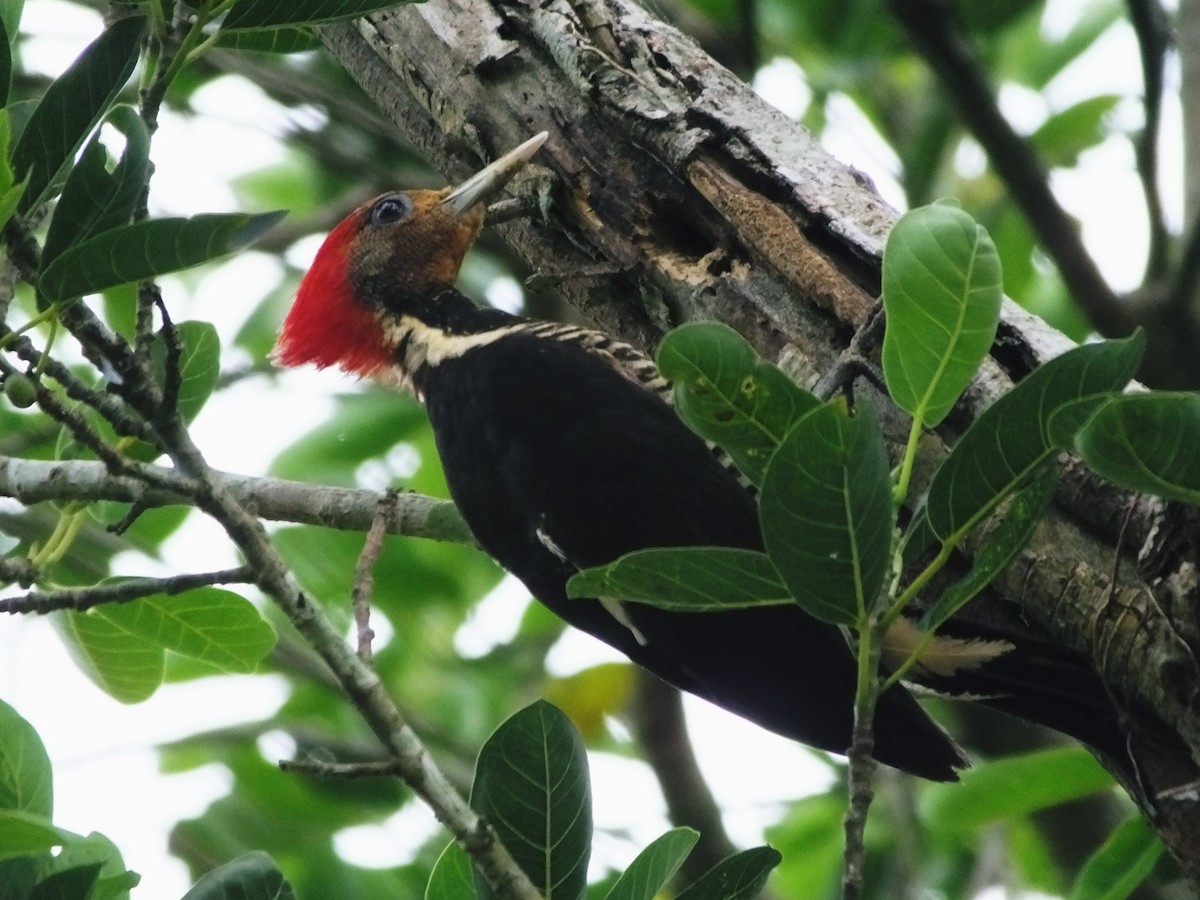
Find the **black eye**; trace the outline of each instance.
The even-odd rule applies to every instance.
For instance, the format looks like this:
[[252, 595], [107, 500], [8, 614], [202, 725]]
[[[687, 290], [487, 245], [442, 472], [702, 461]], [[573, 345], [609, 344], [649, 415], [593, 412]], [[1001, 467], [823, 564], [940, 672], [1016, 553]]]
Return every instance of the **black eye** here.
[[392, 194], [381, 198], [372, 206], [369, 216], [371, 225], [385, 225], [399, 221], [406, 217], [412, 208], [412, 202], [405, 194]]

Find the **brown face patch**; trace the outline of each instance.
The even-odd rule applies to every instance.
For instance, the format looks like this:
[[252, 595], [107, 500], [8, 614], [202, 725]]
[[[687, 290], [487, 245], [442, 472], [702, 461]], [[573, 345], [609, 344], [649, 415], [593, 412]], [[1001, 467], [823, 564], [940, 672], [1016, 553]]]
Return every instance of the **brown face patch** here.
[[[352, 285], [370, 295], [362, 297], [368, 302], [380, 305], [392, 312], [404, 312], [393, 306], [405, 298], [431, 298], [454, 285], [464, 256], [482, 227], [485, 212], [482, 204], [455, 218], [441, 200], [450, 192], [446, 191], [414, 191], [399, 195], [385, 195], [367, 204], [351, 254], [349, 275]], [[406, 214], [395, 218], [397, 210], [390, 208], [380, 215], [380, 205], [400, 197], [412, 205]]]

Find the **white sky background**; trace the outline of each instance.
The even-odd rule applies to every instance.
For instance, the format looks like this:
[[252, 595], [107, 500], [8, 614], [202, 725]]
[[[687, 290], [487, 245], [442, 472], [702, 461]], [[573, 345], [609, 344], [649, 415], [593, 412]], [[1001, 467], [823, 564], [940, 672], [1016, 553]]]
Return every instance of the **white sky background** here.
[[[158, 774], [154, 745], [198, 731], [268, 716], [284, 698], [282, 686], [265, 678], [224, 678], [164, 687], [148, 702], [131, 707], [116, 703], [80, 675], [45, 620], [16, 617], [0, 620], [0, 695], [36, 726], [54, 762], [56, 824], [76, 832], [102, 831], [119, 844], [127, 865], [144, 876], [135, 898], [179, 898], [190, 886], [185, 869], [166, 852], [168, 829], [177, 819], [196, 815], [228, 789], [229, 777], [219, 765], [173, 777]], [[151, 196], [159, 215], [235, 210], [232, 178], [281, 159], [285, 115], [244, 82], [226, 77], [195, 97], [202, 116], [191, 123], [165, 113], [153, 150], [156, 168]], [[688, 702], [689, 717], [702, 765], [723, 805], [735, 840], [747, 845], [760, 841], [762, 824], [776, 819], [781, 800], [823, 787], [827, 774], [809, 752], [696, 700]], [[331, 393], [347, 389], [347, 381], [334, 373], [290, 372], [276, 385], [252, 379], [214, 397], [196, 422], [194, 435], [213, 466], [243, 473], [262, 473], [277, 452], [329, 414]], [[1085, 155], [1079, 171], [1054, 173], [1053, 187], [1061, 202], [1084, 223], [1083, 238], [1112, 286], [1121, 291], [1139, 283], [1147, 243], [1145, 217], [1128, 142], [1113, 137]], [[609, 757], [592, 758], [597, 827], [614, 833], [598, 836], [595, 857], [602, 864], [621, 865], [666, 826], [656, 786], [644, 766]], [[1044, 97], [1009, 88], [1001, 92], [1002, 107], [1021, 130], [1032, 130], [1050, 113], [1103, 89], [1135, 98], [1141, 90], [1136, 43], [1129, 27], [1113, 28], [1084, 62], [1058, 79]], [[256, 300], [279, 279], [277, 262], [247, 253], [208, 277], [192, 295], [167, 283], [167, 299], [176, 317], [214, 319], [224, 341], [230, 340]], [[60, 72], [99, 31], [99, 18], [58, 0], [27, 0], [21, 29], [40, 38], [26, 45], [26, 66], [50, 73]], [[848, 101], [831, 105], [825, 144], [839, 157], [869, 174], [894, 206], [903, 202], [894, 177], [899, 164]], [[339, 850], [359, 864], [394, 865], [429, 832], [431, 814], [414, 806], [383, 826], [357, 829], [339, 842]], [[233, 565], [233, 555], [215, 526], [193, 516], [184, 537], [171, 540], [166, 565], [178, 571]], [[789, 114], [800, 115], [809, 97], [795, 63], [780, 59], [765, 66], [754, 85], [766, 98]], [[476, 648], [511, 631], [521, 592], [509, 590], [486, 604], [462, 642]], [[575, 632], [552, 653], [561, 674], [613, 656], [611, 650]], [[1182, 161], [1178, 106], [1169, 101], [1164, 113], [1161, 172], [1170, 185], [1179, 184]], [[1064, 29], [1087, 0], [1052, 0], [1046, 27]], [[1173, 226], [1180, 217], [1179, 190], [1165, 196]], [[287, 756], [286, 740], [263, 748], [271, 759]], [[965, 168], [980, 164], [966, 151], [958, 162]], [[1138, 115], [1132, 102], [1117, 113]], [[311, 256], [316, 244], [295, 249]], [[752, 772], [743, 763], [746, 756], [756, 761]]]

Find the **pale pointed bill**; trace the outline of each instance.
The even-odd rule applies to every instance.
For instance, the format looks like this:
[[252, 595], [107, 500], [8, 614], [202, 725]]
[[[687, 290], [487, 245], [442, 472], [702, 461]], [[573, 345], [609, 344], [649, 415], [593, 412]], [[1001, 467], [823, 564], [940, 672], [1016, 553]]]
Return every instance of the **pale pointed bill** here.
[[527, 162], [548, 138], [548, 132], [543, 131], [502, 156], [450, 191], [439, 203], [449, 206], [453, 216], [457, 218], [475, 206], [494, 197]]

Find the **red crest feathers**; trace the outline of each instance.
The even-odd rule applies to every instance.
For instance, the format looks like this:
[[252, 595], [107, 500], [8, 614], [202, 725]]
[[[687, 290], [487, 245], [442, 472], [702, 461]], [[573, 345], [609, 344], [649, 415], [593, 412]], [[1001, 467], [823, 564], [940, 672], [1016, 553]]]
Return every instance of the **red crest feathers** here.
[[329, 234], [317, 253], [312, 265], [300, 284], [295, 301], [285, 320], [274, 351], [275, 360], [286, 367], [312, 363], [321, 368], [337, 365], [346, 371], [363, 376], [371, 376], [392, 363], [392, 353], [385, 343], [378, 318], [355, 298], [349, 275], [353, 246], [365, 209], [359, 209], [338, 224]]

